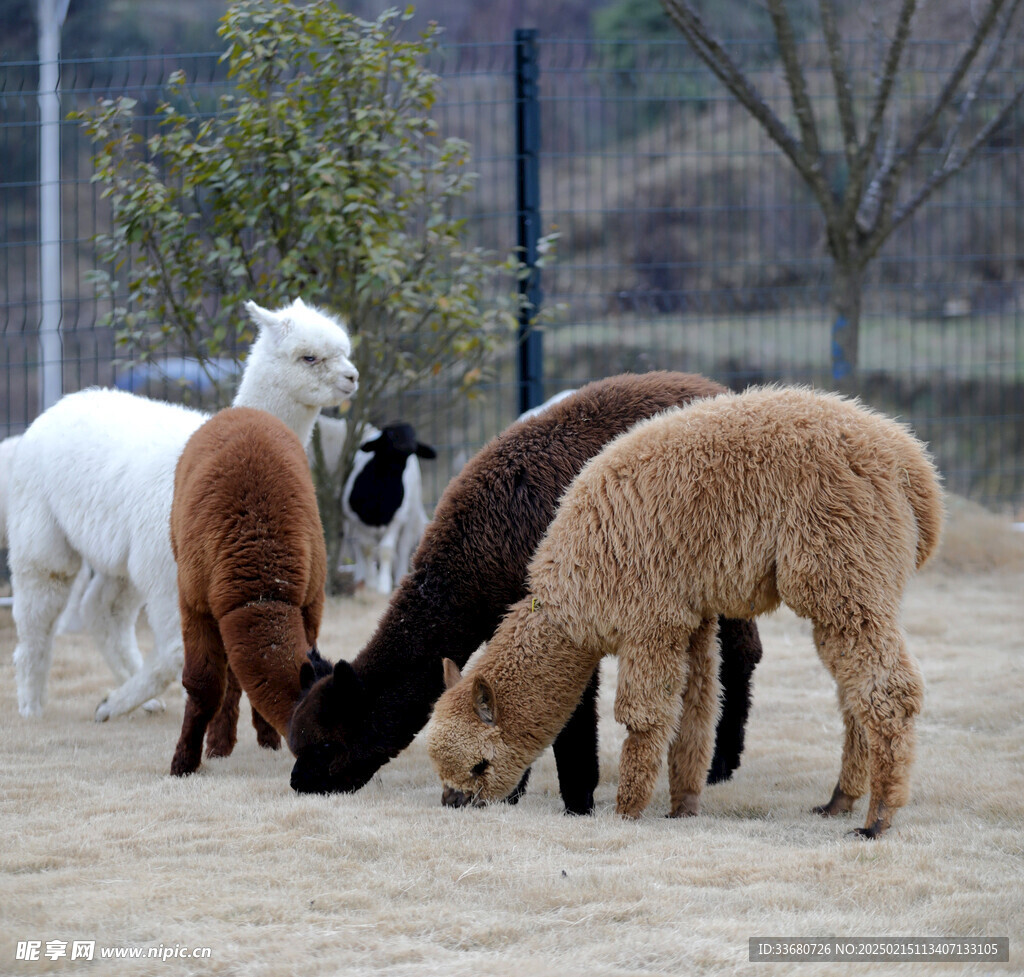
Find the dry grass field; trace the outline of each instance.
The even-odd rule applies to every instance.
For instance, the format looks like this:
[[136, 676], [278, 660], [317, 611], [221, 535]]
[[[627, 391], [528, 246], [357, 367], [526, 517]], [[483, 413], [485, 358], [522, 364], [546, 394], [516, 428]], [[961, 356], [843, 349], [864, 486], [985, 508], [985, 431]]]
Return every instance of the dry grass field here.
[[[167, 774], [182, 715], [181, 689], [168, 690], [165, 711], [94, 725], [92, 712], [111, 680], [98, 654], [82, 636], [63, 636], [56, 649], [46, 716], [30, 723], [17, 715], [11, 654], [15, 633], [7, 608], [0, 615], [0, 974], [304, 975], [631, 977], [635, 975], [1021, 973], [1024, 923], [1024, 535], [965, 504], [957, 504], [941, 557], [910, 585], [905, 608], [906, 631], [928, 679], [911, 800], [882, 841], [863, 843], [845, 833], [864, 819], [825, 821], [807, 812], [828, 797], [837, 775], [841, 730], [831, 680], [815, 658], [806, 623], [784, 610], [761, 622], [766, 657], [755, 677], [754, 705], [743, 764], [732, 782], [708, 789], [700, 818], [670, 822], [665, 775], [645, 818], [626, 824], [613, 814], [621, 730], [610, 717], [614, 662], [606, 663], [601, 750], [602, 776], [594, 818], [563, 817], [550, 752], [538, 761], [529, 792], [519, 807], [445, 810], [421, 737], [357, 796], [299, 797], [289, 789], [290, 756], [259, 751], [247, 722], [234, 756], [204, 764], [199, 775], [176, 781]], [[761, 964], [747, 962], [749, 937], [894, 936], [1010, 936], [1010, 964]], [[321, 637], [325, 654], [352, 657], [370, 634], [384, 604], [376, 598], [332, 600]], [[206, 959], [99, 959], [102, 950], [162, 951], [209, 947]], [[96, 941], [93, 963], [69, 959], [74, 940]], [[40, 960], [17, 960], [17, 943], [41, 941]], [[67, 941], [66, 956], [46, 959], [46, 941]]]

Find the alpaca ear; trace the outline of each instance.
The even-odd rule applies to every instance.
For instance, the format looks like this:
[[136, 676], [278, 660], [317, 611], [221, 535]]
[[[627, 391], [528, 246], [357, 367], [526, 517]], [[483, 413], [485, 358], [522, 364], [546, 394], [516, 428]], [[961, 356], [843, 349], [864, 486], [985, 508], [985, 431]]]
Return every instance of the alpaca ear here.
[[316, 676], [313, 666], [308, 662], [304, 662], [301, 666], [299, 671], [300, 687], [302, 692], [308, 691], [316, 681]]
[[443, 669], [445, 688], [450, 689], [461, 680], [461, 672], [455, 662], [448, 658], [443, 659]]
[[260, 329], [267, 327], [272, 327], [276, 322], [276, 318], [274, 314], [268, 310], [263, 308], [253, 301], [250, 300], [245, 302], [245, 308], [254, 324]]
[[277, 340], [283, 337], [291, 328], [291, 322], [283, 312], [274, 312], [263, 308], [252, 301], [247, 301], [245, 307], [253, 322], [258, 328], [260, 334], [266, 332], [270, 334]]
[[308, 662], [303, 664], [308, 664], [312, 669], [314, 676], [314, 681], [320, 678], [331, 674], [333, 669], [332, 664], [326, 659], [322, 657], [317, 648], [314, 645], [307, 653]]
[[334, 665], [333, 676], [333, 695], [338, 699], [344, 701], [347, 706], [355, 706], [362, 695], [362, 683], [350, 664], [344, 660], [340, 660]]
[[476, 714], [485, 725], [494, 726], [496, 722], [495, 715], [495, 699], [493, 691], [486, 679], [478, 675], [474, 680], [472, 697]]
[[418, 442], [417, 441], [416, 451], [416, 455], [421, 458], [429, 460], [437, 457], [435, 449], [428, 445]]

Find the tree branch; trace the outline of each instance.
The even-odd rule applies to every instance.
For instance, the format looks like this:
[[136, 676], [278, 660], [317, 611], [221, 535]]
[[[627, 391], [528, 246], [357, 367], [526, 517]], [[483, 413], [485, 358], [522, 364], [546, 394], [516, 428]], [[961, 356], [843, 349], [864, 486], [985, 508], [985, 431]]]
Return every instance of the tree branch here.
[[934, 129], [942, 112], [948, 107], [990, 31], [999, 12], [1006, 0], [990, 0], [990, 4], [974, 33], [968, 46], [951, 72], [935, 102], [918, 127], [905, 148], [895, 156], [891, 163], [876, 175], [881, 205], [880, 212], [890, 210], [893, 204], [899, 176], [917, 157], [923, 143]]
[[843, 226], [850, 226], [860, 208], [870, 166], [883, 126], [883, 122], [896, 81], [902, 56], [910, 36], [910, 26], [916, 7], [916, 0], [903, 0], [893, 39], [886, 52], [876, 85], [871, 112], [863, 141], [860, 146], [850, 171], [841, 220]]
[[827, 224], [830, 229], [835, 226], [836, 213], [833, 199], [824, 173], [824, 164], [812, 102], [808, 94], [805, 76], [799, 64], [796, 41], [792, 26], [781, 0], [768, 0], [768, 8], [774, 27], [779, 50], [795, 114], [800, 128], [804, 150], [811, 164], [809, 183], [819, 201]]
[[815, 182], [814, 167], [818, 161], [810, 159], [804, 148], [768, 105], [756, 88], [735, 64], [719, 42], [711, 35], [695, 10], [684, 0], [661, 0], [670, 18], [690, 43], [696, 54], [756, 120], [790, 160], [803, 179], [813, 187]]
[[[881, 207], [881, 184], [877, 178], [872, 180], [859, 203], [855, 216], [856, 230], [863, 235], [869, 235], [878, 217]], [[883, 141], [882, 156], [879, 171], [885, 171], [890, 167], [894, 158], [898, 141], [900, 103], [897, 99], [888, 115], [888, 137]]]
[[1021, 0], [1013, 0], [1002, 13], [988, 55], [970, 83], [960, 102], [957, 118], [947, 134], [941, 153], [944, 161], [951, 159], [962, 127], [978, 94], [988, 77], [1002, 49], [1011, 21]]
[[908, 202], [898, 209], [884, 228], [880, 227], [872, 236], [865, 250], [866, 258], [872, 258], [894, 231], [912, 217], [925, 201], [954, 176], [965, 168], [998, 128], [1003, 125], [1024, 96], [1024, 82], [1015, 91], [1014, 95], [1004, 106], [998, 115], [981, 129], [964, 152], [952, 162], [945, 160], [942, 166], [935, 169]]
[[857, 149], [857, 129], [852, 96], [852, 88], [843, 57], [836, 15], [832, 0], [819, 0], [819, 8], [836, 97], [845, 153], [848, 169], [852, 169]]

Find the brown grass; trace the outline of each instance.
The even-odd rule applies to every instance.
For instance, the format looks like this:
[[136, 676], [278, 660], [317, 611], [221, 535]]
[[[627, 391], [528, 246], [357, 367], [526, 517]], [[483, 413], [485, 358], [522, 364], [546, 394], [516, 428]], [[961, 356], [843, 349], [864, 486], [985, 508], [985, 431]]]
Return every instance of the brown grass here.
[[[945, 552], [909, 587], [905, 617], [910, 642], [928, 683], [911, 799], [884, 840], [863, 844], [845, 835], [862, 817], [825, 822], [807, 811], [827, 798], [836, 779], [841, 730], [831, 681], [814, 657], [806, 623], [785, 611], [763, 620], [765, 659], [757, 673], [747, 753], [733, 782], [707, 789], [703, 815], [683, 822], [667, 821], [668, 791], [664, 773], [646, 817], [628, 824], [613, 814], [622, 731], [611, 719], [614, 662], [605, 678], [601, 781], [594, 818], [563, 817], [550, 752], [538, 762], [528, 795], [517, 808], [443, 810], [421, 737], [357, 796], [295, 796], [288, 787], [290, 756], [259, 751], [246, 724], [234, 756], [205, 764], [198, 776], [176, 781], [167, 772], [183, 714], [180, 690], [167, 693], [167, 711], [94, 725], [91, 712], [111, 681], [96, 651], [81, 637], [63, 637], [57, 646], [46, 717], [31, 723], [17, 717], [10, 654], [15, 639], [9, 610], [0, 608], [0, 783], [0, 873], [0, 974], [85, 973], [77, 961], [16, 962], [17, 941], [95, 939], [98, 947], [211, 947], [210, 960], [96, 962], [88, 972], [107, 974], [498, 975], [704, 975], [761, 973], [764, 967], [746, 962], [749, 936], [1010, 936], [1011, 965], [900, 964], [900, 975], [1019, 972], [1024, 928], [1024, 663], [1021, 656], [1024, 537], [982, 511], [954, 503]], [[384, 603], [362, 596], [330, 601], [322, 634], [324, 654], [354, 656], [371, 631]], [[777, 967], [772, 973], [830, 974], [834, 964]], [[893, 973], [894, 965], [858, 964], [856, 974]]]

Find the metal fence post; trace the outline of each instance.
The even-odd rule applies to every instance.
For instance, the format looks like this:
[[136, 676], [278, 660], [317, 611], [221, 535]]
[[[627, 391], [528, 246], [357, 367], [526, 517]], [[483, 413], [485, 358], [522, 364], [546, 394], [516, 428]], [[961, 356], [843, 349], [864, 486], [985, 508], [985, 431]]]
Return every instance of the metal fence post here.
[[63, 390], [63, 352], [60, 331], [62, 308], [61, 251], [60, 114], [60, 69], [59, 60], [61, 28], [66, 16], [69, 0], [39, 0], [37, 7], [39, 34], [39, 110], [40, 124], [39, 147], [40, 264], [40, 403], [42, 411], [48, 409], [61, 397]]
[[519, 293], [526, 301], [526, 307], [519, 312], [519, 346], [518, 367], [519, 411], [523, 412], [543, 402], [543, 365], [542, 332], [531, 327], [531, 322], [536, 316], [541, 303], [540, 270], [537, 265], [540, 219], [540, 111], [538, 94], [539, 78], [536, 45], [537, 30], [532, 29], [517, 29], [514, 34], [515, 64], [517, 236], [520, 259], [529, 272], [519, 283]]

